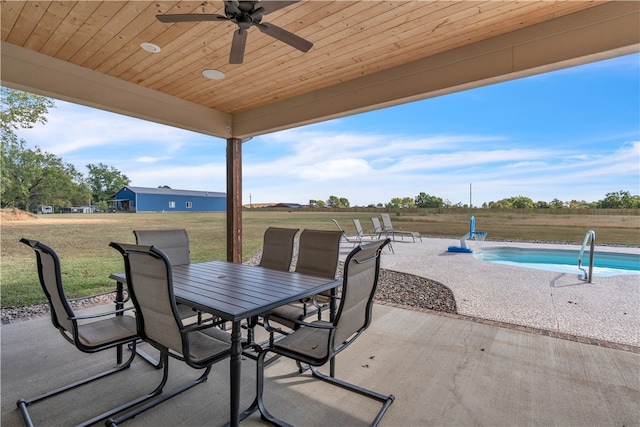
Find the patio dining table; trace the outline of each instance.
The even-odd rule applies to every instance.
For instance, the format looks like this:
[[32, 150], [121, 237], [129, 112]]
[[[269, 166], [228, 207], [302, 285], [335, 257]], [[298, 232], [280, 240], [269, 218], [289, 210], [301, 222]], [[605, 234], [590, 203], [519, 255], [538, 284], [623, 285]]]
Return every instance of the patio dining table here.
[[[330, 279], [293, 272], [271, 270], [263, 267], [219, 261], [186, 264], [172, 267], [174, 294], [177, 301], [231, 322], [230, 377], [230, 426], [238, 426], [240, 419], [240, 389], [242, 345], [241, 322], [282, 305], [308, 297], [324, 291], [334, 289], [341, 284], [340, 280]], [[120, 291], [127, 280], [124, 273], [111, 274], [112, 279], [116, 280]]]

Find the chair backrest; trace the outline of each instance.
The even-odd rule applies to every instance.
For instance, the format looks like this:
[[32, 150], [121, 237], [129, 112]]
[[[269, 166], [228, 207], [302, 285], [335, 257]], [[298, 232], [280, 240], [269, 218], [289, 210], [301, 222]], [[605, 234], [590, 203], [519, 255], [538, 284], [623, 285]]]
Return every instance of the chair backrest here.
[[136, 238], [136, 245], [154, 246], [160, 249], [169, 259], [172, 266], [181, 265], [190, 263], [189, 238], [186, 229], [168, 229], [164, 230], [134, 230], [133, 232]]
[[334, 352], [339, 352], [350, 343], [363, 331], [370, 325], [371, 319], [373, 298], [376, 290], [379, 274], [381, 252], [385, 245], [390, 244], [390, 238], [361, 245], [354, 248], [345, 261], [342, 291], [339, 305], [334, 322], [336, 329], [334, 339]]
[[343, 231], [334, 231], [305, 229], [300, 236], [298, 259], [296, 265], [295, 271], [300, 273], [330, 278], [335, 278], [338, 263], [340, 244], [343, 235]]
[[353, 222], [358, 236], [363, 236], [364, 232], [361, 224], [359, 219], [353, 219]]
[[390, 218], [389, 214], [383, 213], [380, 214], [382, 221], [384, 230], [390, 231], [393, 230], [393, 226], [391, 222], [391, 218]]
[[51, 320], [54, 326], [59, 329], [64, 329], [75, 336], [74, 329], [76, 324], [69, 318], [74, 317], [74, 313], [66, 297], [63, 287], [61, 275], [61, 269], [59, 257], [55, 251], [49, 247], [38, 241], [22, 238], [21, 242], [31, 247], [36, 252], [38, 275], [41, 286], [47, 298], [51, 312]]
[[183, 326], [177, 309], [173, 292], [171, 265], [168, 257], [158, 248], [153, 246], [134, 245], [110, 242], [110, 246], [120, 251], [124, 258], [128, 290], [136, 310], [136, 315], [138, 334], [141, 338], [177, 352], [183, 353], [181, 330]]
[[259, 265], [266, 268], [284, 271], [289, 271], [291, 263], [293, 257], [294, 241], [295, 236], [299, 229], [294, 229], [273, 227], [269, 227], [264, 233], [263, 250], [261, 260]]
[[340, 231], [344, 233], [344, 231], [337, 220], [336, 219], [332, 219], [332, 220], [339, 230]]
[[383, 231], [384, 231], [382, 227], [378, 218], [376, 217], [372, 217], [371, 219], [374, 230], [376, 233], [380, 233]]

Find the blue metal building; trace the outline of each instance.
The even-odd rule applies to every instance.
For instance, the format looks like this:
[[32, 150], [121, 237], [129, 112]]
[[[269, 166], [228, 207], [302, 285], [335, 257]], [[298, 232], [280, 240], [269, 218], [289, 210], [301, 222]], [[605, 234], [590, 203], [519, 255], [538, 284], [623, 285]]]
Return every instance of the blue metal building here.
[[152, 188], [125, 186], [114, 196], [115, 202], [115, 210], [118, 212], [222, 212], [226, 211], [226, 193], [220, 192], [200, 191], [180, 190], [165, 188]]

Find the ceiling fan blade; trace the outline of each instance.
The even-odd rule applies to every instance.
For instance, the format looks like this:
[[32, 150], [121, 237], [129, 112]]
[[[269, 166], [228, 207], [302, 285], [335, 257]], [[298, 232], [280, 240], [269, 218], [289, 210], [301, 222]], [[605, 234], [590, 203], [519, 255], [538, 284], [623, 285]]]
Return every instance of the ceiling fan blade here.
[[278, 10], [296, 3], [301, 0], [278, 1], [276, 0], [263, 0], [256, 3], [256, 8], [261, 7], [264, 9], [263, 15], [265, 15]]
[[314, 44], [278, 26], [268, 23], [253, 24], [258, 27], [262, 32], [275, 38], [303, 52], [308, 52]]
[[156, 15], [156, 17], [160, 22], [165, 23], [185, 22], [202, 21], [210, 21], [229, 20], [226, 16], [215, 14], [170, 14], [168, 15]]
[[230, 64], [241, 64], [243, 61], [244, 53], [247, 39], [248, 31], [240, 28], [234, 32], [233, 36], [229, 61]]

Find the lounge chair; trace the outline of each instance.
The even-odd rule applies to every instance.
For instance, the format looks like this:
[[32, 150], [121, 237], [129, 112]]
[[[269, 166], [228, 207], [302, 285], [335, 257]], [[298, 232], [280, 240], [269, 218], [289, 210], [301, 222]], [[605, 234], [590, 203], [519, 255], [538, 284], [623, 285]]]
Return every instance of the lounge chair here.
[[381, 224], [379, 219], [376, 217], [372, 217], [371, 220], [373, 227], [373, 232], [377, 234], [378, 238], [381, 238], [384, 233], [384, 229]]
[[[390, 242], [388, 238], [383, 241], [371, 242], [355, 248], [346, 258], [340, 303], [333, 322], [318, 321], [311, 323], [296, 321], [298, 327], [290, 334], [261, 351], [257, 363], [257, 395], [256, 402], [247, 412], [258, 407], [264, 419], [276, 425], [289, 425], [268, 411], [263, 398], [265, 385], [264, 371], [266, 355], [270, 352], [293, 359], [299, 364], [309, 365], [313, 377], [379, 401], [383, 404], [371, 425], [377, 425], [395, 399], [394, 395], [384, 395], [335, 378], [334, 365], [335, 356], [344, 350], [358, 338], [371, 323], [373, 298], [376, 289], [380, 264], [380, 254], [383, 247]], [[330, 362], [330, 375], [320, 373], [316, 368]], [[304, 407], [288, 407], [288, 411], [305, 410]], [[270, 315], [265, 320], [265, 327], [269, 327]], [[324, 424], [331, 424], [331, 420], [324, 420]]]
[[[162, 380], [156, 389], [158, 397], [122, 415], [116, 419], [108, 418], [106, 426], [115, 426], [207, 380], [213, 364], [230, 356], [231, 335], [212, 324], [198, 324], [184, 325], [179, 315], [173, 291], [172, 272], [169, 258], [156, 247], [122, 244], [112, 242], [110, 246], [116, 249], [122, 254], [124, 259], [128, 290], [136, 310], [137, 332], [140, 337], [160, 351], [164, 368]], [[163, 389], [168, 380], [170, 356], [183, 361], [189, 366], [195, 369], [204, 369], [204, 373], [197, 379], [167, 393], [163, 393]]]
[[393, 227], [389, 214], [384, 213], [380, 214], [383, 224], [383, 234], [390, 235], [395, 242], [395, 235], [397, 234], [404, 238], [405, 235], [412, 237], [414, 244], [417, 237], [422, 241], [421, 233], [411, 231], [407, 231], [402, 229], [398, 227]]
[[335, 224], [337, 227], [343, 234], [342, 238], [348, 243], [350, 243], [354, 246], [360, 243], [361, 240], [358, 235], [353, 236], [352, 234], [348, 233], [341, 227], [339, 223], [336, 219], [332, 219], [332, 220]]
[[[123, 364], [119, 359], [116, 366], [104, 372], [45, 393], [33, 398], [17, 400], [17, 405], [27, 426], [33, 426], [27, 407], [43, 400], [129, 368], [136, 354], [134, 345], [138, 339], [135, 318], [127, 313], [132, 307], [119, 309], [91, 315], [79, 316], [75, 314], [65, 294], [63, 287], [60, 260], [55, 251], [41, 242], [23, 238], [19, 240], [33, 249], [36, 255], [39, 280], [49, 304], [52, 324], [68, 342], [72, 343], [79, 351], [86, 353], [94, 353], [115, 348], [120, 360], [123, 345], [130, 343], [134, 350]], [[95, 416], [79, 425], [84, 426], [93, 424], [140, 403], [154, 396], [153, 392], [101, 414]], [[50, 424], [57, 424], [56, 420], [50, 420]], [[56, 354], [47, 354], [52, 358]], [[41, 376], [46, 378], [46, 372]], [[34, 351], [26, 348], [25, 351]]]
[[[364, 230], [361, 224], [359, 219], [352, 219], [357, 233], [361, 243], [363, 239], [367, 238], [368, 239], [380, 239], [380, 234], [375, 232], [371, 232], [368, 230]], [[392, 253], [394, 253], [393, 247], [390, 242], [387, 246]]]

